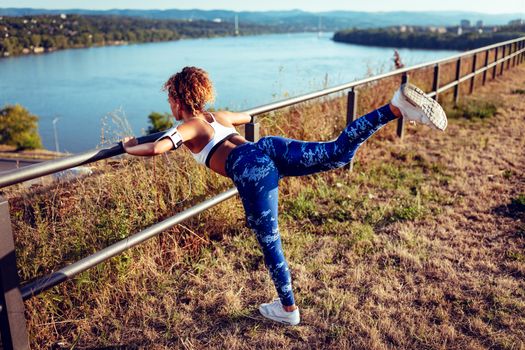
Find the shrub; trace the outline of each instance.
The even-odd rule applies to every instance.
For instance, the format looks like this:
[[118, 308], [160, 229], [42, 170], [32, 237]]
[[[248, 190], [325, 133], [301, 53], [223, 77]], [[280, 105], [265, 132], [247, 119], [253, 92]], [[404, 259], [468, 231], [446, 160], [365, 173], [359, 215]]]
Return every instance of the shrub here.
[[150, 134], [168, 129], [172, 127], [173, 123], [171, 119], [171, 115], [168, 113], [163, 113], [153, 112], [149, 114], [148, 118], [151, 125], [148, 128], [147, 132]]
[[26, 109], [20, 105], [8, 105], [0, 110], [0, 143], [15, 146], [19, 149], [31, 149], [42, 148], [41, 138], [38, 132], [38, 117], [32, 114]]

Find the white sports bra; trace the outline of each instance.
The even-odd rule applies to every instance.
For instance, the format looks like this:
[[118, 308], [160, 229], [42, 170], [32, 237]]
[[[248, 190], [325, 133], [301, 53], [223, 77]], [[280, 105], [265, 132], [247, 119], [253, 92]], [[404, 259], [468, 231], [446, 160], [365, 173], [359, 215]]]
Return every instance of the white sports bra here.
[[224, 142], [234, 135], [240, 134], [233, 128], [227, 127], [217, 122], [215, 118], [212, 113], [208, 112], [214, 121], [210, 123], [206, 121], [214, 130], [213, 136], [211, 139], [199, 153], [190, 152], [194, 158], [199, 164], [205, 164], [208, 168], [211, 157], [217, 148]]

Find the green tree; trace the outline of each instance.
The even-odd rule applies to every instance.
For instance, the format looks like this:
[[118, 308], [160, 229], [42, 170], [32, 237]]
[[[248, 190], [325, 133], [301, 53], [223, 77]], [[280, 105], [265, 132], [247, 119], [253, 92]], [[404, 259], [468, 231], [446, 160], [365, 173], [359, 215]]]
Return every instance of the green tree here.
[[80, 43], [84, 45], [84, 46], [91, 47], [93, 44], [93, 35], [87, 32], [86, 33], [82, 33], [80, 41]]
[[56, 44], [54, 39], [52, 36], [45, 34], [47, 35], [43, 35], [42, 40], [42, 44], [45, 49], [48, 50], [56, 47]]
[[128, 31], [127, 34], [127, 40], [132, 43], [137, 42], [137, 38], [136, 34], [132, 31]]
[[17, 53], [17, 48], [18, 42], [16, 38], [7, 38], [3, 40], [3, 52], [6, 52], [12, 55]]
[[99, 44], [104, 44], [104, 37], [103, 33], [96, 33], [93, 35], [93, 39], [94, 43]]
[[171, 115], [168, 113], [163, 113], [153, 112], [149, 114], [148, 118], [151, 125], [148, 128], [147, 133], [150, 134], [171, 128], [173, 125], [173, 123], [171, 119]]
[[42, 148], [41, 138], [38, 132], [38, 117], [32, 114], [26, 109], [20, 105], [8, 105], [0, 110], [0, 144], [4, 144], [16, 146], [19, 149], [31, 149]]
[[40, 35], [35, 34], [31, 35], [31, 42], [34, 47], [39, 47], [42, 42], [42, 38], [41, 35]]
[[62, 35], [57, 35], [55, 38], [55, 44], [57, 48], [61, 49], [68, 48], [68, 40], [66, 36]]

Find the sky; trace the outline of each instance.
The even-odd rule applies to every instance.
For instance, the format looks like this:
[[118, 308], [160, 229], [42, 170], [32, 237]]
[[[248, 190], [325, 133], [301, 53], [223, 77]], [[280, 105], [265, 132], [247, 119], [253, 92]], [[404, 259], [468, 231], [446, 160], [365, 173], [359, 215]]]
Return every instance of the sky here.
[[272, 0], [258, 1], [248, 0], [242, 1], [234, 0], [102, 0], [0, 0], [0, 8], [13, 7], [25, 7], [55, 9], [69, 9], [73, 8], [92, 9], [159, 9], [222, 9], [238, 11], [258, 11], [300, 9], [306, 11], [316, 12], [336, 10], [361, 11], [453, 11], [469, 11], [489, 13], [518, 13], [525, 14], [525, 0], [437, 0], [418, 1], [412, 0], [286, 0]]

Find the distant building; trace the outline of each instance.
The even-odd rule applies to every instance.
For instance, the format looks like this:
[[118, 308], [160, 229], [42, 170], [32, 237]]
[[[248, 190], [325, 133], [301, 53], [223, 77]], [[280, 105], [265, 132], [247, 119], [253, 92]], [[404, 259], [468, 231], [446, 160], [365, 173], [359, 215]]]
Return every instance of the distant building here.
[[515, 19], [517, 20], [512, 20], [508, 22], [508, 25], [514, 26], [517, 25], [524, 25], [525, 23], [525, 21], [522, 19]]
[[433, 33], [442, 34], [446, 33], [447, 31], [448, 30], [444, 27], [436, 27], [430, 26], [432, 27], [428, 27], [428, 30]]
[[221, 23], [222, 21], [222, 19], [220, 18], [214, 18], [212, 21], [216, 23]]
[[460, 21], [460, 27], [465, 28], [469, 28], [471, 27], [471, 23], [470, 20], [468, 20], [464, 19]]
[[66, 19], [67, 17], [67, 15], [63, 13], [61, 14], [60, 15], [61, 20], [62, 19]]
[[476, 23], [476, 27], [478, 28], [482, 28], [483, 26], [483, 22], [482, 20], [478, 20]]

